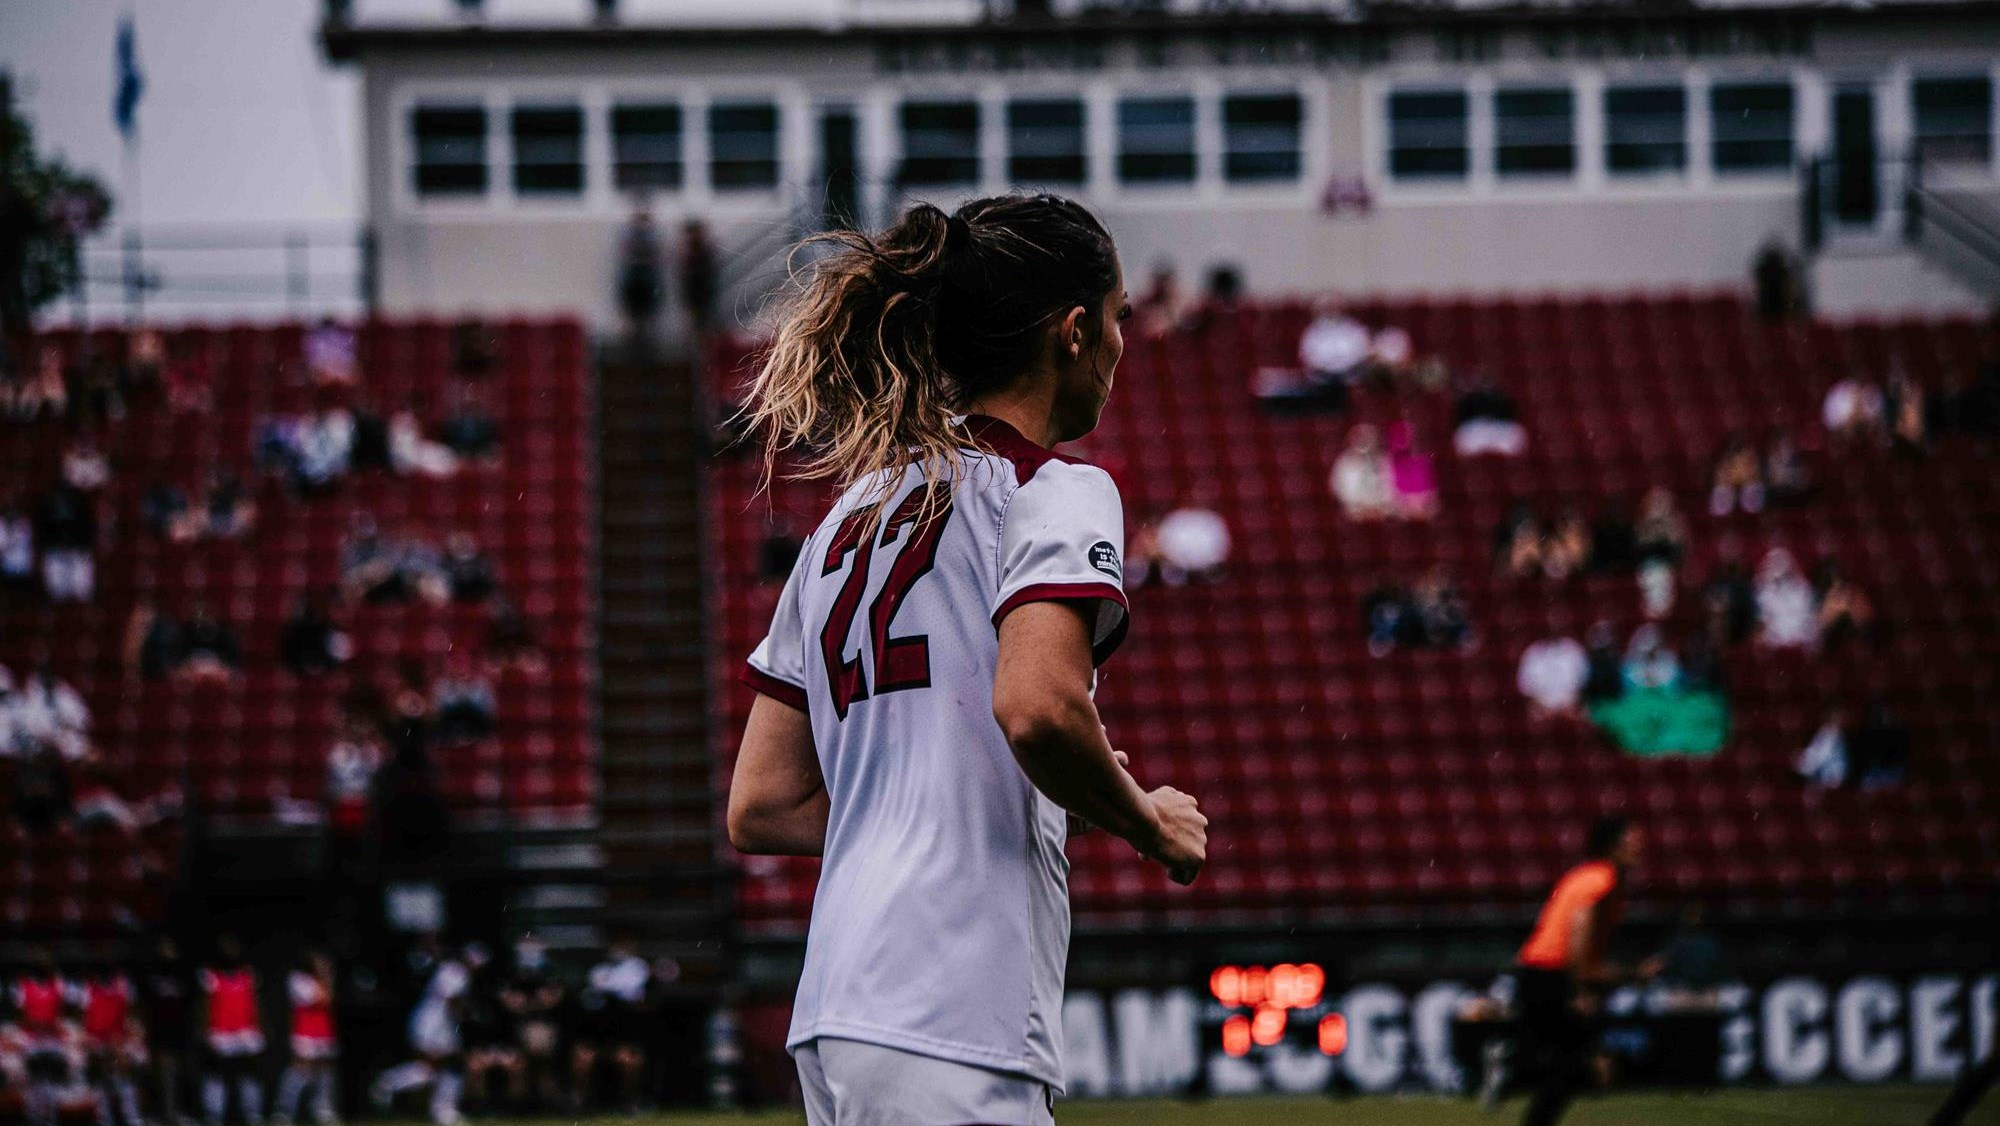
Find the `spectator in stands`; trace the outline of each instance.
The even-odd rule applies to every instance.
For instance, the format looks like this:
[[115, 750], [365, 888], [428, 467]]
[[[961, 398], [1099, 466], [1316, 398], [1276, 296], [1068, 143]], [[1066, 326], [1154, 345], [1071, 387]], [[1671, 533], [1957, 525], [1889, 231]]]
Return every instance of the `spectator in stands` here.
[[1717, 517], [1727, 516], [1739, 508], [1745, 513], [1755, 515], [1763, 510], [1766, 494], [1762, 462], [1755, 447], [1744, 433], [1734, 432], [1727, 436], [1711, 468], [1710, 481], [1710, 513]]
[[620, 1105], [629, 1113], [637, 1113], [645, 1062], [643, 1008], [652, 968], [637, 954], [636, 943], [629, 934], [619, 934], [608, 945], [603, 960], [590, 970], [578, 1001], [583, 1014], [572, 1056], [572, 1095], [578, 1108], [589, 1104], [600, 1059], [611, 1064], [619, 1079]]
[[498, 334], [478, 318], [469, 318], [454, 325], [451, 335], [451, 346], [453, 370], [460, 378], [477, 379], [490, 375], [499, 364], [500, 354]]
[[236, 539], [248, 534], [255, 527], [258, 511], [255, 500], [238, 476], [229, 470], [218, 468], [211, 473], [204, 497], [203, 528], [207, 536], [217, 539]]
[[1800, 315], [1806, 307], [1803, 274], [1797, 260], [1778, 239], [1774, 238], [1764, 244], [1755, 259], [1752, 270], [1758, 316], [1767, 323], [1779, 323]]
[[1371, 379], [1392, 390], [1407, 389], [1418, 391], [1439, 390], [1449, 377], [1442, 365], [1433, 360], [1421, 362], [1417, 359], [1410, 334], [1400, 327], [1390, 326], [1375, 333], [1372, 339], [1368, 367]]
[[1351, 520], [1366, 522], [1397, 516], [1390, 461], [1381, 446], [1378, 433], [1374, 426], [1365, 423], [1356, 425], [1349, 431], [1346, 447], [1336, 460], [1331, 475], [1330, 486], [1344, 513]]
[[1156, 339], [1186, 331], [1189, 312], [1189, 302], [1179, 283], [1173, 262], [1163, 259], [1155, 265], [1148, 288], [1134, 303], [1135, 328], [1142, 339]]
[[1911, 741], [1910, 732], [1890, 708], [1885, 699], [1877, 697], [1869, 705], [1862, 720], [1853, 730], [1849, 739], [1850, 774], [1861, 789], [1870, 790], [1901, 784], [1907, 774]]
[[1300, 362], [1308, 383], [1328, 392], [1352, 387], [1364, 375], [1371, 356], [1372, 338], [1367, 326], [1345, 314], [1337, 299], [1329, 298], [1322, 302], [1316, 316], [1303, 333], [1299, 346]]
[[1385, 657], [1401, 645], [1413, 643], [1421, 637], [1421, 621], [1414, 608], [1409, 591], [1385, 577], [1377, 579], [1362, 601], [1362, 616], [1364, 632], [1371, 655], [1377, 658]]
[[1428, 521], [1437, 515], [1438, 505], [1437, 483], [1431, 455], [1424, 449], [1412, 425], [1406, 421], [1392, 424], [1388, 431], [1388, 443], [1392, 481], [1398, 511], [1405, 520]]
[[1846, 783], [1849, 767], [1847, 732], [1848, 723], [1843, 710], [1837, 707], [1829, 707], [1824, 714], [1822, 723], [1797, 760], [1795, 768], [1799, 775], [1814, 786], [1826, 789], [1839, 789]]
[[417, 475], [435, 478], [449, 477], [458, 470], [458, 455], [447, 443], [426, 438], [417, 397], [411, 395], [389, 421], [387, 437], [389, 467], [399, 475]]
[[282, 628], [279, 654], [285, 667], [299, 677], [318, 676], [333, 672], [349, 660], [355, 650], [351, 638], [336, 625], [331, 616], [331, 606], [337, 591], [300, 595], [295, 611]]
[[1922, 458], [1928, 451], [1930, 435], [1925, 394], [1898, 361], [1893, 370], [1884, 393], [1884, 416], [1893, 450], [1899, 455], [1910, 458]]
[[1592, 529], [1578, 509], [1571, 507], [1565, 509], [1542, 537], [1541, 566], [1544, 577], [1556, 581], [1563, 581], [1588, 569], [1591, 563]]
[[450, 585], [435, 547], [413, 538], [391, 538], [380, 533], [372, 517], [358, 512], [351, 518], [349, 538], [343, 553], [343, 593], [373, 604], [396, 604], [415, 596], [435, 606], [449, 600]]
[[1139, 518], [1126, 546], [1126, 554], [1121, 568], [1124, 585], [1128, 591], [1136, 590], [1157, 578], [1162, 564], [1159, 547], [1158, 530], [1159, 520], [1149, 512]]
[[1464, 598], [1446, 566], [1438, 563], [1412, 589], [1411, 604], [1419, 622], [1423, 644], [1435, 648], [1450, 648], [1471, 649], [1477, 644], [1477, 637], [1472, 627]]
[[16, 490], [7, 494], [4, 501], [0, 501], [0, 594], [22, 594], [36, 587], [35, 524], [24, 507], [21, 494]]
[[432, 685], [431, 709], [435, 716], [438, 739], [446, 743], [471, 743], [491, 737], [495, 730], [498, 716], [497, 698], [492, 682], [480, 672], [465, 650], [455, 650], [448, 656], [444, 673]]
[[359, 840], [366, 827], [374, 778], [383, 761], [384, 753], [379, 730], [369, 716], [350, 711], [344, 720], [342, 733], [328, 751], [324, 795], [326, 820], [337, 841], [350, 845]]
[[1758, 613], [1756, 589], [1735, 541], [1726, 539], [1720, 546], [1715, 566], [1702, 591], [1703, 627], [1711, 642], [1718, 647], [1734, 646], [1748, 638], [1756, 627]]
[[329, 317], [321, 319], [307, 334], [304, 343], [304, 353], [309, 375], [314, 383], [322, 386], [351, 384], [355, 381], [358, 370], [358, 339], [353, 329]]
[[683, 225], [679, 276], [681, 300], [690, 325], [698, 338], [705, 338], [714, 326], [716, 304], [719, 294], [719, 261], [705, 223], [700, 218], [689, 218]]
[[1529, 645], [1523, 652], [1517, 670], [1517, 688], [1529, 702], [1530, 718], [1538, 721], [1577, 718], [1590, 670], [1589, 657], [1582, 644], [1569, 636], [1553, 635]]
[[62, 462], [62, 479], [79, 491], [89, 494], [99, 493], [111, 480], [111, 468], [108, 460], [93, 438], [85, 434], [73, 441], [65, 451]]
[[1817, 608], [1817, 626], [1820, 645], [1826, 648], [1835, 647], [1850, 639], [1866, 637], [1874, 622], [1874, 607], [1866, 592], [1846, 577], [1836, 561], [1829, 559], [1823, 561], [1816, 570], [1813, 585]]
[[190, 512], [186, 494], [179, 486], [165, 482], [156, 482], [148, 487], [142, 500], [141, 515], [148, 529], [156, 535], [173, 543], [184, 544], [195, 539], [199, 531], [198, 523]]
[[1533, 578], [1541, 573], [1543, 540], [1539, 523], [1531, 506], [1519, 500], [1511, 505], [1494, 534], [1494, 563], [1497, 572], [1519, 579]]
[[1685, 525], [1670, 490], [1656, 486], [1647, 493], [1642, 503], [1639, 521], [1635, 526], [1639, 583], [1644, 611], [1649, 619], [1659, 620], [1671, 613], [1677, 594], [1677, 569], [1684, 551], [1686, 539]]
[[452, 601], [463, 604], [477, 604], [490, 599], [497, 590], [497, 577], [491, 559], [484, 554], [471, 534], [461, 530], [450, 534], [441, 565]]
[[1610, 622], [1601, 621], [1594, 624], [1586, 634], [1587, 675], [1582, 691], [1582, 701], [1587, 705], [1617, 701], [1624, 693], [1622, 660], [1617, 647], [1615, 627]]
[[1185, 505], [1172, 511], [1160, 521], [1157, 530], [1160, 577], [1169, 586], [1180, 586], [1193, 579], [1211, 583], [1221, 577], [1232, 547], [1229, 528], [1221, 516], [1211, 509], [1197, 505]]
[[1623, 677], [1628, 691], [1674, 687], [1680, 682], [1681, 670], [1678, 654], [1666, 643], [1664, 634], [1658, 626], [1649, 623], [1636, 630], [1627, 648], [1622, 668]]
[[1885, 407], [1883, 389], [1850, 373], [1831, 386], [1824, 400], [1822, 415], [1824, 426], [1830, 438], [1839, 446], [1864, 446], [1879, 445], [1884, 437]]
[[1460, 457], [1488, 455], [1515, 457], [1525, 452], [1527, 440], [1526, 430], [1518, 420], [1514, 401], [1489, 378], [1481, 376], [1468, 382], [1458, 396], [1454, 408], [1454, 447]]
[[524, 616], [505, 597], [498, 597], [492, 603], [483, 654], [490, 668], [497, 672], [511, 670], [537, 676], [546, 669], [546, 662], [533, 631]]
[[126, 363], [127, 381], [134, 389], [150, 393], [164, 384], [167, 361], [166, 340], [157, 328], [143, 327], [131, 334]]
[[352, 413], [330, 398], [324, 397], [315, 411], [299, 421], [293, 435], [291, 453], [294, 485], [303, 496], [322, 495], [335, 489], [345, 478], [351, 468], [355, 428]]
[[241, 668], [241, 647], [233, 629], [217, 618], [206, 604], [197, 604], [188, 622], [186, 632], [186, 658], [181, 668], [182, 675], [194, 681], [225, 681], [234, 677]]
[[1763, 477], [1768, 504], [1778, 507], [1795, 506], [1805, 501], [1812, 492], [1811, 476], [1797, 442], [1785, 430], [1779, 430], [1772, 438], [1764, 459]]
[[11, 696], [11, 711], [16, 746], [31, 754], [40, 751], [52, 751], [64, 760], [72, 762], [82, 759], [89, 751], [90, 713], [81, 695], [68, 683], [54, 676], [44, 659], [19, 682]]
[[151, 682], [177, 674], [188, 657], [186, 630], [175, 617], [160, 612], [152, 600], [141, 597], [129, 619], [125, 639], [126, 667]]
[[36, 535], [42, 549], [42, 567], [44, 590], [52, 602], [86, 602], [92, 599], [95, 589], [95, 550], [97, 535], [97, 518], [94, 504], [85, 493], [67, 482], [60, 482], [44, 495], [37, 511]]
[[1772, 648], [1801, 649], [1817, 645], [1818, 625], [1815, 600], [1811, 585], [1799, 570], [1789, 552], [1781, 548], [1772, 548], [1766, 554], [1759, 567], [1756, 583], [1756, 602], [1761, 644]]
[[498, 454], [499, 434], [497, 425], [485, 408], [481, 394], [473, 384], [460, 384], [455, 393], [455, 408], [440, 426], [439, 437], [443, 444], [460, 457], [476, 460], [494, 458]]
[[28, 422], [44, 419], [60, 420], [69, 417], [70, 401], [63, 352], [54, 344], [45, 344], [40, 351], [34, 376], [16, 391], [13, 402], [13, 414], [17, 421]]
[[661, 251], [652, 215], [643, 202], [634, 209], [623, 236], [618, 279], [619, 302], [631, 337], [639, 341], [651, 340], [653, 325], [665, 299], [665, 281]]

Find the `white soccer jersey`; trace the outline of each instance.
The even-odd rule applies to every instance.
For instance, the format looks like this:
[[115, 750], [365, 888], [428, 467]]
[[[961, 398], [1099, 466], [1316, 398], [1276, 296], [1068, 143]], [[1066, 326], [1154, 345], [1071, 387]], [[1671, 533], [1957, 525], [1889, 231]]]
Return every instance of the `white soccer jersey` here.
[[1125, 635], [1127, 606], [1122, 587], [1123, 516], [1115, 485], [1104, 471], [1041, 448], [999, 420], [974, 417], [964, 425], [992, 454], [968, 453], [964, 474], [938, 517], [919, 523], [922, 477], [915, 466], [900, 471], [893, 505], [863, 541], [869, 481], [848, 489], [806, 543], [776, 608], [771, 632], [750, 657], [743, 679], [760, 692], [808, 712], [830, 802], [828, 835], [787, 1047], [821, 1037], [853, 1039], [1031, 1077], [1062, 1089], [1060, 1019], [1069, 934], [1065, 812], [1032, 787], [991, 714], [998, 624], [1009, 611], [1032, 601], [1083, 603], [1093, 619], [1094, 658], [1101, 664]]

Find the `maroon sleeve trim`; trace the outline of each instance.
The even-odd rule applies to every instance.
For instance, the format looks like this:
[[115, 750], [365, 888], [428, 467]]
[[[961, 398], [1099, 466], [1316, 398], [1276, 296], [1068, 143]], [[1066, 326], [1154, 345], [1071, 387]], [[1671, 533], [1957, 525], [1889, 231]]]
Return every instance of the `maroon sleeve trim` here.
[[1109, 601], [1118, 605], [1122, 612], [1118, 622], [1103, 640], [1094, 644], [1093, 659], [1095, 664], [1102, 665], [1124, 640], [1129, 624], [1129, 602], [1120, 587], [1107, 583], [1086, 582], [1082, 583], [1044, 583], [1027, 586], [1008, 597], [994, 612], [992, 620], [996, 629], [1008, 614], [1023, 605], [1035, 602]]
[[738, 678], [739, 682], [764, 695], [803, 712], [809, 712], [807, 693], [802, 687], [789, 683], [767, 673], [746, 662]]

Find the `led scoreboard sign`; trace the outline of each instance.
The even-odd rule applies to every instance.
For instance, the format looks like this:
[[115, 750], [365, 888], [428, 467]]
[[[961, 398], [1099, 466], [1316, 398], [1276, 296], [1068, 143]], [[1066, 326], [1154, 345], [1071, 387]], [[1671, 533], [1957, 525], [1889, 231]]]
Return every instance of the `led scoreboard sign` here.
[[1325, 1001], [1326, 974], [1321, 966], [1313, 963], [1284, 963], [1269, 967], [1226, 965], [1215, 968], [1207, 981], [1212, 1003], [1205, 1014], [1206, 1031], [1228, 1056], [1241, 1057], [1282, 1044], [1314, 1050], [1328, 1056], [1340, 1056], [1347, 1046], [1348, 1030], [1345, 1017]]

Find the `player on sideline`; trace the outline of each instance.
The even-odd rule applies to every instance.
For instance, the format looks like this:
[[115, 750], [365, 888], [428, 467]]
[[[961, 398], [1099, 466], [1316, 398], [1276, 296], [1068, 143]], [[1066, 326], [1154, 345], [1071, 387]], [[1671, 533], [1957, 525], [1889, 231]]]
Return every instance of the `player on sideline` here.
[[237, 1106], [244, 1126], [263, 1126], [263, 1090], [257, 1070], [266, 1045], [259, 1011], [257, 974], [245, 957], [241, 943], [234, 935], [224, 934], [217, 939], [215, 962], [201, 970], [197, 980], [204, 999], [209, 1070], [202, 1082], [202, 1104], [209, 1126], [223, 1126], [229, 1100], [229, 1084], [233, 1081], [237, 1095]]
[[[1603, 956], [1624, 912], [1628, 875], [1641, 859], [1640, 831], [1620, 815], [1600, 817], [1591, 827], [1587, 838], [1588, 859], [1565, 874], [1552, 892], [1518, 957], [1516, 1005], [1521, 1033], [1516, 1055], [1532, 1065], [1536, 1082], [1522, 1121], [1523, 1126], [1554, 1126], [1580, 1091], [1592, 1081], [1597, 1042], [1597, 1015], [1604, 986], [1634, 976], [1608, 964]], [[1639, 976], [1653, 976], [1657, 962], [1649, 962]]]
[[727, 821], [732, 842], [745, 853], [824, 855], [788, 1043], [798, 1065], [810, 1126], [1048, 1124], [1063, 1081], [1060, 1021], [1069, 924], [1064, 845], [1070, 813], [1118, 835], [1187, 884], [1205, 861], [1206, 823], [1193, 798], [1170, 787], [1143, 790], [1108, 743], [1092, 698], [1095, 670], [1125, 635], [1127, 606], [1121, 585], [1122, 503], [1108, 474], [1049, 449], [1093, 430], [1111, 388], [1129, 308], [1110, 235], [1082, 206], [1041, 194], [974, 200], [951, 214], [920, 204], [879, 237], [837, 232], [784, 313], [745, 410], [767, 458], [798, 457], [800, 476], [836, 480], [845, 489], [803, 549], [743, 678], [758, 691], [735, 768]]

